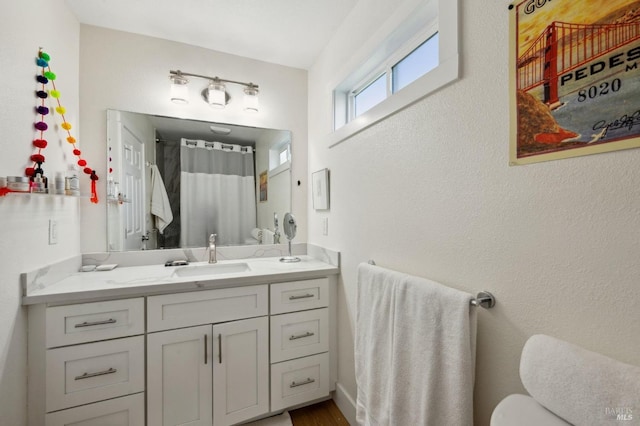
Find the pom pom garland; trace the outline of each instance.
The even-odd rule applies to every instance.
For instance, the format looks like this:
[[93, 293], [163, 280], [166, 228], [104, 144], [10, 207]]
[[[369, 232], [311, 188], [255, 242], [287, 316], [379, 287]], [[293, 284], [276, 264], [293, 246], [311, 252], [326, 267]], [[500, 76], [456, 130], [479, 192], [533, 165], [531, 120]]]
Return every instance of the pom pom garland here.
[[41, 121], [40, 122], [36, 122], [34, 125], [36, 129], [41, 131], [45, 131], [48, 129], [48, 125], [45, 122]]
[[[69, 133], [72, 128], [71, 123], [67, 122], [64, 116], [66, 110], [61, 104], [59, 99], [61, 94], [55, 86], [56, 74], [52, 72], [49, 66], [50, 56], [40, 49], [36, 61], [37, 66], [42, 68], [41, 73], [35, 77], [42, 86], [41, 90], [36, 90], [36, 95], [41, 101], [41, 105], [36, 107], [36, 112], [41, 115], [41, 120], [34, 123], [35, 129], [39, 131], [41, 135], [33, 140], [33, 144], [39, 151], [29, 157], [35, 163], [33, 167], [29, 167], [25, 169], [25, 174], [30, 177], [44, 173], [40, 165], [45, 162], [45, 157], [42, 153], [42, 149], [46, 147], [48, 143], [43, 136], [43, 132], [47, 130], [48, 126], [44, 121], [44, 116], [49, 113], [49, 108], [46, 107], [44, 101], [50, 96], [57, 104], [54, 111], [62, 116], [62, 122], [59, 126], [67, 132], [67, 142], [73, 145], [73, 153], [77, 158], [77, 165], [83, 168], [83, 172], [91, 177], [91, 202], [98, 203], [96, 184], [98, 177], [94, 170], [87, 166], [87, 161], [81, 158], [81, 151], [75, 147], [77, 140]], [[52, 88], [47, 93], [45, 85], [51, 82]]]
[[37, 139], [33, 141], [33, 145], [37, 147], [38, 148], [42, 149], [46, 148], [47, 145], [47, 141], [43, 139]]
[[35, 154], [31, 155], [31, 160], [37, 163], [44, 163], [45, 161], [45, 157], [41, 154]]

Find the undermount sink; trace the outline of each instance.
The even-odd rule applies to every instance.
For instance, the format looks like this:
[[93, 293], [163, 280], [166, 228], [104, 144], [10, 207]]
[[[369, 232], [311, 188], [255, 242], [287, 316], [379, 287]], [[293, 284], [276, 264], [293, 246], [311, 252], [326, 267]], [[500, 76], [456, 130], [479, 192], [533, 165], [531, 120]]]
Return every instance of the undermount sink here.
[[229, 263], [227, 264], [211, 264], [195, 265], [183, 266], [176, 269], [173, 274], [179, 277], [184, 277], [201, 276], [225, 274], [246, 272], [252, 270], [247, 263]]

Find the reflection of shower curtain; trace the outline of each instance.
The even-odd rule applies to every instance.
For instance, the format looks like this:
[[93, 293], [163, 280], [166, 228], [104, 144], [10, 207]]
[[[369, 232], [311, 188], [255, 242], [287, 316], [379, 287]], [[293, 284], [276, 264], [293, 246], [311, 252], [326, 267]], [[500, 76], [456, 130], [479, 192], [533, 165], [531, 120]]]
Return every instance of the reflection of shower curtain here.
[[225, 144], [218, 142], [210, 142], [181, 139], [181, 175], [180, 192], [181, 228], [180, 247], [200, 247], [208, 245], [209, 234], [217, 234], [217, 243], [221, 245], [232, 245], [243, 244], [256, 226], [256, 204], [253, 153], [252, 148]]

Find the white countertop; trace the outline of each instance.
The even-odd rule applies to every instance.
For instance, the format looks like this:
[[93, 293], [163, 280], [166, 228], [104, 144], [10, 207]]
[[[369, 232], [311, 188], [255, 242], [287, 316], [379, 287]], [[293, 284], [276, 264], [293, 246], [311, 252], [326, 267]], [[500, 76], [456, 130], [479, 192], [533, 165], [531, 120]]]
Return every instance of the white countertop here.
[[[162, 264], [141, 266], [119, 267], [109, 271], [75, 272], [49, 285], [27, 289], [22, 301], [24, 305], [43, 303], [69, 303], [106, 298], [140, 296], [194, 290], [252, 285], [315, 278], [339, 273], [338, 267], [306, 255], [300, 255], [301, 262], [291, 263], [279, 262], [280, 257], [243, 259], [239, 260], [224, 260], [212, 265], [214, 269], [213, 274], [205, 270], [209, 267], [207, 262], [194, 262], [186, 266], [166, 267]], [[179, 276], [176, 271], [183, 268], [204, 267], [203, 275]], [[246, 264], [250, 270], [239, 272], [233, 272], [228, 269], [241, 264]], [[220, 266], [221, 272], [215, 272], [216, 265]]]

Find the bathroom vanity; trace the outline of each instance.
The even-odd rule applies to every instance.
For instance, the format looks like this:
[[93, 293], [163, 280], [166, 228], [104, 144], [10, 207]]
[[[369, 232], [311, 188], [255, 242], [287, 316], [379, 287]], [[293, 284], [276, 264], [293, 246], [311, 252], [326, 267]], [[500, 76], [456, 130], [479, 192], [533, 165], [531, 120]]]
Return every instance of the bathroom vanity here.
[[22, 302], [29, 306], [29, 425], [63, 426], [76, 425], [231, 425], [329, 397], [336, 383], [336, 285], [339, 266], [301, 255], [301, 261], [294, 264], [280, 263], [278, 257], [223, 261], [216, 264], [199, 263], [175, 267], [156, 265], [121, 267], [105, 272], [74, 273], [44, 285], [38, 273], [24, 277], [25, 295]]

